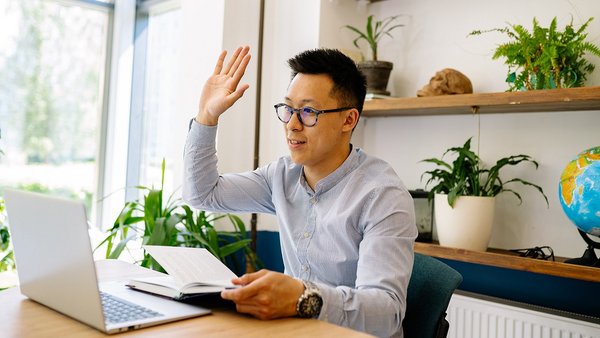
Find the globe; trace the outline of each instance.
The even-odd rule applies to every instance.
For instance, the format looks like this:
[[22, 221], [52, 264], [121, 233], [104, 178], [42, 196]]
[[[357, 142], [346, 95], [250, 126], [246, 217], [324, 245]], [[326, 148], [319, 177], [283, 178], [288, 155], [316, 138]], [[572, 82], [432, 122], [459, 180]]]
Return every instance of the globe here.
[[575, 226], [585, 233], [596, 236], [600, 236], [600, 145], [586, 150], [580, 153], [571, 161], [567, 165], [562, 173], [559, 184], [559, 199], [562, 207], [565, 213]]

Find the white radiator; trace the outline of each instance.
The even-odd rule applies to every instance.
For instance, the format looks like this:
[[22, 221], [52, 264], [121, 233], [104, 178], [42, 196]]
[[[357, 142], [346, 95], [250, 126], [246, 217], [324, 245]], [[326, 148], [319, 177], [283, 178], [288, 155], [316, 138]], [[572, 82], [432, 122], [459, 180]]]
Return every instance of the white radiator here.
[[[559, 315], [534, 310], [522, 307], [474, 297], [466, 294], [453, 294], [447, 312], [447, 319], [450, 325], [447, 338], [600, 338], [600, 324]], [[597, 301], [596, 295], [591, 295], [590, 301]]]

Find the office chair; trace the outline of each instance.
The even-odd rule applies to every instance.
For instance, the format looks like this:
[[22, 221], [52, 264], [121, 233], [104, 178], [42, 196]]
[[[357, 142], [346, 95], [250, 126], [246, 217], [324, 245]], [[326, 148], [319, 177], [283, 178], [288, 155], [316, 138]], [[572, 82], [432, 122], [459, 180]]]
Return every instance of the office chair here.
[[404, 338], [443, 338], [447, 336], [449, 325], [445, 318], [447, 309], [451, 296], [455, 290], [462, 281], [462, 275], [444, 263], [438, 260], [415, 252], [414, 266], [408, 287], [406, 313], [403, 322]]

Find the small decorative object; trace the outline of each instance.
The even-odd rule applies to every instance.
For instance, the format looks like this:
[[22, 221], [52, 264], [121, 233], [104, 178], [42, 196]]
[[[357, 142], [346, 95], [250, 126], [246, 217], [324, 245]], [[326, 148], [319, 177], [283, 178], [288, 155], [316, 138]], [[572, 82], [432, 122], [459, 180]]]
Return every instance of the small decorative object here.
[[414, 202], [416, 223], [418, 231], [418, 236], [416, 241], [421, 242], [432, 242], [433, 222], [433, 204], [428, 198], [428, 192], [421, 189], [411, 190], [409, 191]]
[[451, 68], [445, 68], [435, 73], [435, 75], [431, 78], [429, 83], [424, 86], [421, 90], [417, 91], [417, 96], [419, 97], [443, 95], [464, 94], [473, 93], [473, 88], [469, 78], [459, 71]]
[[593, 72], [595, 66], [583, 57], [588, 53], [600, 57], [600, 48], [592, 43], [585, 41], [587, 34], [585, 30], [593, 18], [588, 19], [579, 29], [574, 28], [572, 20], [562, 31], [557, 30], [557, 21], [555, 17], [548, 28], [541, 27], [534, 17], [532, 32], [521, 25], [509, 25], [503, 28], [496, 28], [482, 31], [478, 30], [473, 31], [468, 35], [478, 35], [490, 32], [497, 32], [505, 34], [509, 37], [510, 41], [499, 45], [491, 59], [505, 58], [505, 62], [508, 66], [508, 74], [506, 80], [509, 84], [509, 91], [562, 88], [577, 87], [583, 86], [587, 75]]
[[471, 150], [471, 138], [469, 138], [462, 147], [449, 148], [444, 154], [451, 152], [457, 154], [456, 158], [451, 164], [435, 157], [421, 161], [436, 164], [439, 168], [424, 172], [422, 176], [429, 175], [430, 177], [426, 184], [435, 183], [428, 195], [429, 199], [435, 197], [434, 201], [436, 226], [439, 241], [441, 245], [479, 251], [485, 251], [489, 242], [494, 214], [495, 196], [503, 192], [509, 192], [516, 196], [521, 204], [522, 199], [519, 193], [507, 186], [513, 183], [519, 183], [533, 187], [541, 193], [548, 204], [548, 200], [540, 186], [518, 178], [503, 180], [499, 177], [500, 169], [507, 165], [513, 166], [523, 162], [529, 162], [538, 167], [538, 163], [529, 156], [521, 154], [499, 159], [494, 166], [488, 169], [484, 168], [478, 155]]
[[600, 249], [600, 242], [594, 242], [590, 236], [600, 237], [600, 145], [586, 150], [580, 153], [571, 161], [567, 165], [562, 173], [558, 188], [559, 200], [564, 212], [571, 221], [578, 229], [578, 231], [588, 246], [582, 257], [566, 261], [566, 262], [576, 264], [600, 267], [600, 262], [593, 249]]
[[368, 43], [372, 53], [372, 60], [359, 62], [358, 67], [365, 76], [367, 81], [367, 93], [379, 95], [391, 95], [387, 89], [387, 85], [389, 80], [389, 76], [393, 66], [392, 62], [378, 60], [378, 46], [380, 39], [386, 36], [392, 37], [390, 32], [395, 29], [405, 25], [395, 23], [399, 16], [394, 16], [388, 17], [380, 21], [374, 20], [374, 16], [370, 15], [367, 20], [367, 23], [364, 31], [349, 25], [344, 26], [359, 35], [353, 42], [356, 48], [360, 49], [358, 42], [363, 39]]

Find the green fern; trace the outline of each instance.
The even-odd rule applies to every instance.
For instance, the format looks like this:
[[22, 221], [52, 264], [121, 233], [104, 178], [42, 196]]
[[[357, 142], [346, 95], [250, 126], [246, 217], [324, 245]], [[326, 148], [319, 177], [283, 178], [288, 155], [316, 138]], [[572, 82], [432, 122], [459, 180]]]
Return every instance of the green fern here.
[[600, 57], [600, 48], [592, 43], [585, 41], [587, 37], [586, 29], [593, 18], [588, 19], [583, 25], [576, 30], [572, 21], [561, 31], [557, 29], [557, 20], [555, 16], [548, 28], [540, 26], [537, 19], [533, 18], [533, 27], [531, 31], [521, 25], [509, 25], [505, 27], [486, 30], [474, 30], [468, 35], [479, 35], [492, 32], [503, 33], [510, 40], [497, 46], [492, 57], [495, 60], [503, 58], [508, 68], [506, 82], [510, 84], [508, 91], [563, 88], [583, 86], [587, 78], [594, 70], [595, 66], [584, 58], [586, 53]]

